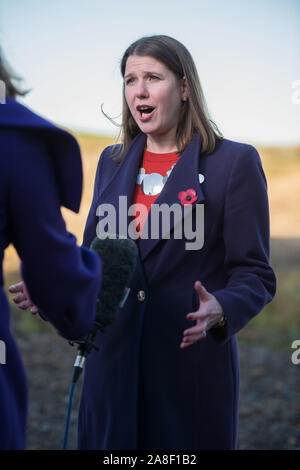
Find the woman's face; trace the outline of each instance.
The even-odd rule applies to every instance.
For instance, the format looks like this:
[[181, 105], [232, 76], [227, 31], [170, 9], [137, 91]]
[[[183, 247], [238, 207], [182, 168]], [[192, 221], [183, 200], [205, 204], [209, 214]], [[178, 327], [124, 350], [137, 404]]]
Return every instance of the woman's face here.
[[128, 57], [124, 77], [124, 82], [125, 98], [131, 113], [134, 119], [142, 132], [150, 136], [174, 137], [176, 140], [176, 133], [182, 101], [186, 98], [186, 92], [184, 84], [184, 80], [179, 80], [169, 68], [157, 60], [149, 56], [142, 56], [132, 55]]

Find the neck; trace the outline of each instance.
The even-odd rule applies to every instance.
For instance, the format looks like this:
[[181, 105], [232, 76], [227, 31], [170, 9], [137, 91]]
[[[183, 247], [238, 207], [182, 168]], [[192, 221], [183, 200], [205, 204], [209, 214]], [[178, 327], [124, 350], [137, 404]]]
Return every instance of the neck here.
[[159, 136], [147, 135], [147, 144], [146, 148], [151, 152], [156, 153], [168, 153], [175, 152], [178, 150], [176, 144], [176, 139], [174, 135], [170, 136], [171, 135], [165, 136]]

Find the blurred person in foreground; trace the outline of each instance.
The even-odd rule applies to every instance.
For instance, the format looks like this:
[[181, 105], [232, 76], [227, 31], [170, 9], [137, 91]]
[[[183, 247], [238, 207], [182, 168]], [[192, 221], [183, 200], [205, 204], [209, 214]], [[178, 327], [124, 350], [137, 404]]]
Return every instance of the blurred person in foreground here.
[[60, 208], [64, 206], [75, 212], [79, 211], [82, 187], [82, 169], [80, 150], [76, 140], [69, 134], [40, 117], [16, 101], [17, 96], [23, 94], [14, 82], [12, 73], [0, 53], [0, 77], [2, 88], [6, 90], [6, 96], [0, 105], [0, 290], [0, 340], [5, 346], [5, 363], [0, 365], [0, 449], [26, 449], [27, 387], [26, 376], [19, 351], [10, 328], [9, 306], [3, 287], [2, 263], [5, 249], [12, 242], [22, 262], [21, 266], [22, 276], [25, 282], [21, 288], [11, 286], [10, 291], [20, 292], [17, 296], [18, 302], [23, 308], [31, 306], [34, 314], [40, 308], [44, 318], [52, 323], [61, 336], [70, 339], [82, 337], [92, 328], [94, 322], [96, 299], [101, 287], [102, 267], [100, 257], [86, 248], [77, 246], [75, 237], [67, 232]]
[[[109, 232], [137, 239], [139, 254], [126, 303], [114, 324], [96, 338], [99, 348], [87, 358], [79, 411], [78, 448], [112, 450], [120, 449], [171, 450], [236, 449], [238, 440], [239, 364], [236, 334], [273, 299], [276, 289], [276, 277], [269, 263], [269, 212], [266, 180], [259, 155], [254, 146], [225, 139], [209, 116], [195, 64], [187, 48], [176, 39], [163, 35], [140, 38], [128, 47], [122, 58], [123, 100], [122, 144], [107, 147], [101, 155], [96, 174], [93, 199], [84, 233], [84, 245], [89, 247], [95, 236], [105, 236]], [[203, 230], [204, 240], [187, 245], [197, 234]], [[162, 217], [154, 219], [160, 209]]]

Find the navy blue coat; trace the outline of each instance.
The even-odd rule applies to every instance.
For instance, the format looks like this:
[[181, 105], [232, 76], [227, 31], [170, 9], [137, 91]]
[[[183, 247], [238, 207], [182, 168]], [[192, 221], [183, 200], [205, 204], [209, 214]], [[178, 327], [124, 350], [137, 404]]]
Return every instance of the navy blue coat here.
[[0, 364], [0, 449], [24, 449], [26, 445], [27, 387], [25, 374], [21, 358], [10, 328], [9, 306], [3, 287], [2, 263], [5, 249], [10, 243], [14, 245], [22, 261], [22, 273], [32, 300], [43, 312], [44, 317], [51, 322], [61, 335], [68, 339], [74, 339], [86, 334], [93, 325], [95, 313], [96, 298], [101, 286], [101, 263], [99, 257], [85, 248], [76, 246], [76, 238], [67, 232], [59, 207], [63, 205], [77, 213], [80, 204], [82, 185], [82, 172], [80, 151], [77, 142], [71, 135], [49, 123], [14, 100], [8, 99], [6, 104], [0, 105], [0, 300], [0, 339], [5, 346], [5, 363]]
[[[198, 199], [192, 205], [204, 204], [204, 243], [202, 248], [195, 251], [185, 249], [185, 239], [164, 239], [162, 230], [159, 239], [145, 239], [140, 241], [138, 263], [132, 279], [130, 294], [115, 323], [98, 337], [99, 351], [91, 354], [87, 360], [80, 406], [78, 447], [82, 449], [176, 449], [236, 449], [238, 433], [239, 365], [236, 335], [274, 297], [276, 286], [275, 274], [269, 264], [269, 219], [266, 181], [259, 156], [254, 147], [225, 139], [218, 142], [213, 153], [209, 155], [200, 154], [201, 136], [197, 135], [186, 149], [175, 166], [156, 202], [171, 204], [178, 201], [178, 193], [191, 188], [196, 190]], [[108, 148], [102, 153], [96, 174], [94, 195], [85, 230], [84, 243], [87, 247], [94, 237], [99, 219], [95, 213], [100, 204], [109, 203], [115, 206], [118, 220], [118, 197], [126, 194], [130, 206], [146, 138], [145, 134], [138, 134], [119, 165], [110, 158], [112, 149]], [[228, 321], [226, 329], [210, 329], [206, 338], [182, 350], [180, 346], [184, 330], [194, 324], [186, 320], [186, 315], [199, 307], [199, 301], [193, 285], [199, 279], [208, 291], [214, 295], [222, 305]], [[204, 183], [199, 183], [199, 173], [205, 176]], [[143, 290], [145, 298], [138, 293]]]

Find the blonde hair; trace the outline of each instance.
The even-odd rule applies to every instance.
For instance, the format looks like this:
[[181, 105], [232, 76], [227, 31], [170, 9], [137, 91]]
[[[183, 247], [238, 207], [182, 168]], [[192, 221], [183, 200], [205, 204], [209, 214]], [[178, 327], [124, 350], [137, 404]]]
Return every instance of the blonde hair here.
[[[141, 38], [130, 45], [125, 52], [121, 61], [121, 72], [123, 79], [125, 73], [127, 58], [132, 55], [145, 56], [149, 56], [154, 58], [162, 63], [170, 69], [179, 80], [185, 77], [187, 90], [188, 99], [183, 102], [179, 118], [179, 122], [176, 134], [176, 144], [180, 155], [196, 134], [200, 133], [202, 137], [202, 143], [201, 152], [210, 154], [214, 150], [217, 139], [223, 139], [222, 135], [215, 123], [209, 119], [209, 114], [196, 67], [191, 55], [185, 46], [174, 38], [164, 35], [156, 35]], [[122, 134], [122, 143], [119, 153], [115, 155], [114, 160], [121, 161], [132, 140], [136, 137], [140, 130], [131, 114], [125, 98], [124, 85], [123, 86]]]

